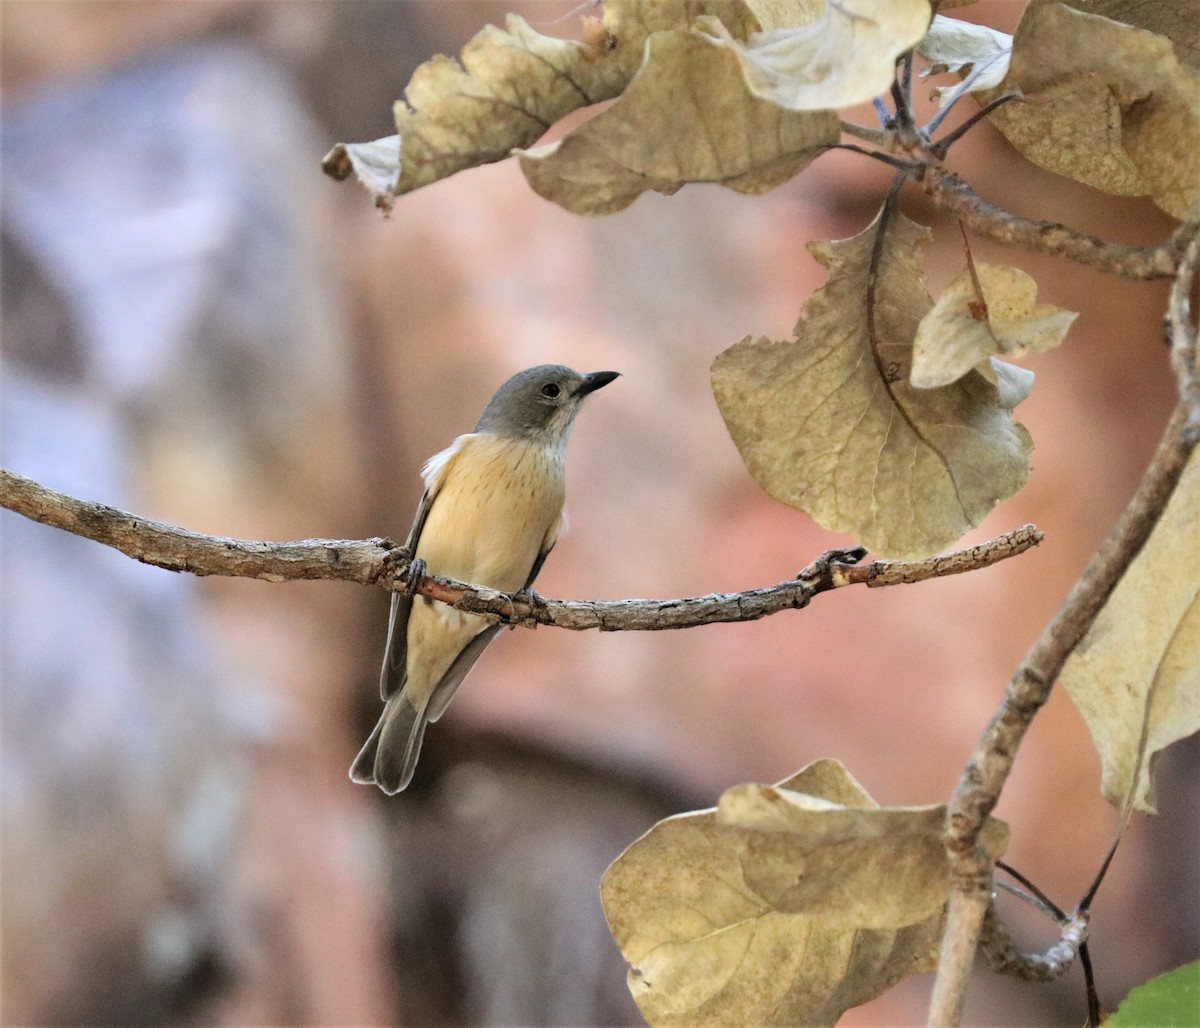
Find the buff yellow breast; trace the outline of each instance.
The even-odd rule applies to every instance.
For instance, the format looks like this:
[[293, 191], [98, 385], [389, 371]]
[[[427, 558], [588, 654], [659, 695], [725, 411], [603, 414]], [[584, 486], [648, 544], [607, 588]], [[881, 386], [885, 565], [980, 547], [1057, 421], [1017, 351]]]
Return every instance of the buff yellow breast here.
[[[436, 492], [415, 555], [426, 562], [427, 572], [511, 592], [524, 587], [538, 555], [552, 546], [560, 528], [564, 498], [564, 472], [561, 451], [527, 442], [474, 433], [459, 438], [436, 467], [431, 464], [427, 485]], [[489, 623], [484, 619], [458, 611], [439, 602], [417, 598], [413, 605], [407, 629], [408, 678], [405, 691], [420, 710], [463, 647]]]

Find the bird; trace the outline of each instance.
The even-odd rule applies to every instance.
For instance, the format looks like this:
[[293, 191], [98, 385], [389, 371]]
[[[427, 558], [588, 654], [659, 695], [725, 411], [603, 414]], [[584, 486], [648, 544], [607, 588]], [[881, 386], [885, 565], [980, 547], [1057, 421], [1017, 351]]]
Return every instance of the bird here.
[[[586, 397], [619, 377], [613, 370], [580, 374], [565, 366], [549, 364], [523, 370], [506, 381], [491, 398], [472, 433], [461, 435], [424, 465], [422, 476], [425, 486], [405, 547], [415, 569], [507, 592], [529, 589], [565, 526], [564, 451], [571, 427]], [[427, 723], [436, 722], [444, 713], [456, 690], [503, 625], [425, 597], [393, 591], [379, 692], [385, 705], [379, 720], [351, 767], [350, 778], [358, 784], [374, 784], [390, 796], [404, 790], [412, 781]]]

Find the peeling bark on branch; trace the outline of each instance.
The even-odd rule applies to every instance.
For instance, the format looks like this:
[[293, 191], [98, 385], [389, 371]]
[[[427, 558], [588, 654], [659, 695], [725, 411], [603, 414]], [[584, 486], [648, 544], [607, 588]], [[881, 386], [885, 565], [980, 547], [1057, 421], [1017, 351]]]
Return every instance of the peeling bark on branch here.
[[922, 164], [915, 174], [936, 207], [955, 215], [975, 233], [1002, 244], [1068, 258], [1079, 264], [1122, 277], [1134, 279], [1168, 278], [1175, 275], [1180, 265], [1186, 237], [1185, 226], [1164, 243], [1154, 247], [1138, 247], [1109, 242], [1077, 231], [1060, 224], [1023, 218], [993, 204], [979, 196], [966, 182], [942, 165]]
[[309, 579], [331, 579], [377, 585], [394, 560], [395, 544], [383, 538], [362, 541], [316, 539], [291, 542], [260, 542], [200, 534], [165, 523], [154, 521], [102, 504], [85, 501], [53, 491], [6, 469], [0, 469], [0, 505], [31, 519], [107, 545], [139, 561], [168, 570], [193, 574], [253, 578], [276, 582]]
[[[872, 587], [904, 584], [981, 568], [1026, 551], [1041, 541], [1042, 533], [1028, 525], [976, 546], [918, 561], [876, 561], [858, 564], [863, 551], [830, 551], [805, 568], [795, 579], [739, 593], [716, 593], [698, 597], [661, 600], [570, 601], [545, 599], [531, 592], [512, 595], [435, 576], [424, 576], [415, 591], [461, 609], [513, 625], [548, 625], [572, 630], [651, 631], [688, 628], [706, 624], [755, 620], [784, 610], [804, 608], [817, 593], [857, 583]], [[337, 580], [398, 590], [407, 586], [408, 553], [386, 538], [359, 540], [250, 541], [204, 535], [61, 494], [5, 469], [0, 469], [0, 505], [32, 519], [113, 547], [142, 562], [174, 571], [281, 581], [307, 579]]]

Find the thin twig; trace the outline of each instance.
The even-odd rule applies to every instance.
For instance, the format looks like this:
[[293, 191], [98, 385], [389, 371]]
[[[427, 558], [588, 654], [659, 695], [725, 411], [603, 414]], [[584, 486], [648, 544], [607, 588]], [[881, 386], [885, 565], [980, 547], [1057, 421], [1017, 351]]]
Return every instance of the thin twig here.
[[1068, 258], [1080, 264], [1123, 277], [1138, 279], [1171, 278], [1178, 269], [1188, 237], [1182, 228], [1166, 241], [1156, 247], [1137, 247], [1105, 241], [1059, 224], [1023, 218], [983, 199], [962, 179], [941, 165], [925, 164], [920, 166], [915, 174], [936, 206], [956, 215], [976, 234], [1003, 244]]
[[[930, 144], [930, 150], [939, 160], [944, 158], [951, 146], [959, 140], [977, 124], [997, 108], [1021, 96], [1020, 92], [1012, 91], [995, 98], [976, 111], [961, 124], [940, 139]], [[947, 112], [948, 107], [933, 118], [925, 130], [929, 135], [934, 132]]]
[[[551, 625], [572, 630], [634, 631], [682, 629], [706, 624], [754, 620], [786, 610], [803, 608], [819, 593], [854, 584], [879, 587], [910, 583], [979, 569], [1028, 550], [1042, 540], [1042, 534], [1030, 524], [981, 544], [924, 560], [857, 563], [863, 551], [832, 551], [808, 566], [794, 579], [761, 589], [668, 600], [565, 601], [545, 599], [531, 592], [509, 594], [432, 575], [422, 577], [417, 589], [420, 594], [510, 625]], [[337, 580], [401, 590], [407, 586], [408, 553], [389, 540], [306, 540], [298, 542], [263, 542], [208, 536], [58, 493], [5, 469], [0, 469], [0, 505], [37, 521], [113, 547], [142, 562], [174, 571], [280, 581], [304, 579]]]
[[1176, 277], [1169, 295], [1164, 327], [1166, 338], [1171, 350], [1172, 364], [1182, 400], [1187, 405], [1192, 428], [1200, 431], [1200, 358], [1197, 347], [1197, 328], [1192, 316], [1191, 299], [1200, 270], [1200, 223], [1192, 223], [1192, 236], [1183, 253], [1179, 273]]
[[1088, 1018], [1086, 1028], [1099, 1028], [1102, 1022], [1102, 1017], [1098, 994], [1095, 984], [1094, 970], [1091, 960], [1088, 944], [1085, 940], [1079, 947], [1079, 957], [1085, 980], [1085, 986], [1088, 1008]]
[[1004, 861], [996, 861], [996, 867], [1005, 872], [1025, 886], [1053, 917], [1060, 924], [1068, 921], [1068, 915], [1051, 900], [1039, 887], [1023, 874]]
[[914, 52], [910, 49], [901, 60], [901, 70], [900, 79], [901, 91], [904, 98], [905, 106], [909, 113], [909, 119], [915, 126], [915, 119], [913, 118], [912, 89], [914, 62]]
[[[1077, 955], [1083, 968], [1088, 1009], [1088, 1028], [1099, 1026], [1099, 1009], [1087, 940], [1089, 909], [1086, 903], [1081, 904], [1073, 915], [1067, 915], [1039, 888], [1025, 876], [1003, 861], [996, 861], [996, 867], [1015, 878], [1028, 888], [1028, 892], [1002, 880], [997, 880], [994, 885], [1029, 903], [1054, 920], [1060, 929], [1059, 939], [1043, 953], [1030, 954], [1019, 951], [1013, 943], [994, 901], [990, 903], [984, 919], [979, 945], [992, 970], [1028, 981], [1048, 982], [1066, 972]], [[1106, 868], [1116, 847], [1115, 841], [1104, 864]]]
[[[1175, 359], [1181, 398], [1133, 498], [1117, 523], [1009, 683], [1004, 700], [993, 717], [963, 773], [947, 810], [946, 843], [951, 872], [951, 891], [940, 961], [928, 1018], [931, 1025], [957, 1025], [960, 1021], [971, 964], [990, 901], [992, 874], [990, 859], [978, 840], [983, 823], [996, 804], [1030, 722], [1048, 698], [1063, 665], [1085, 635], [1128, 567], [1141, 551], [1165, 509], [1200, 437], [1191, 369], [1177, 367], [1182, 361]], [[1173, 327], [1172, 358], [1194, 345], [1194, 333], [1186, 328], [1188, 310], [1181, 309], [1167, 319]], [[1200, 250], [1189, 244], [1172, 293], [1172, 305], [1182, 307], [1180, 282], [1194, 282]], [[1200, 224], [1190, 223], [1175, 237], [1192, 244], [1191, 233], [1200, 232]]]
[[1021, 952], [1015, 945], [1006, 927], [993, 907], [989, 906], [985, 916], [980, 942], [980, 948], [993, 971], [1023, 980], [1046, 983], [1061, 977], [1072, 965], [1087, 937], [1088, 917], [1087, 913], [1078, 913], [1070, 918], [1063, 927], [1059, 940], [1043, 953], [1030, 954]]
[[887, 164], [894, 168], [907, 172], [913, 171], [918, 166], [914, 162], [891, 156], [882, 152], [847, 143], [836, 143], [829, 148], [846, 150], [862, 154]]
[[1105, 877], [1119, 846], [1127, 821], [1123, 820], [1098, 871], [1093, 880], [1092, 884], [1079, 904], [1078, 909], [1084, 912], [1089, 911], [1097, 893]]
[[993, 341], [1002, 352], [1003, 349], [992, 328], [989, 309], [973, 257], [968, 236], [965, 227], [960, 218], [957, 222], [963, 242], [965, 260], [977, 301], [969, 305], [970, 312], [975, 319], [984, 322]]
[[1007, 892], [1017, 898], [1057, 921], [1056, 910], [1046, 903], [1037, 895], [1011, 883], [1001, 880], [996, 880], [994, 884], [997, 889]]
[[843, 133], [870, 143], [886, 151], [893, 152], [900, 152], [900, 148], [892, 131], [864, 126], [854, 122], [841, 120], [841, 129]]

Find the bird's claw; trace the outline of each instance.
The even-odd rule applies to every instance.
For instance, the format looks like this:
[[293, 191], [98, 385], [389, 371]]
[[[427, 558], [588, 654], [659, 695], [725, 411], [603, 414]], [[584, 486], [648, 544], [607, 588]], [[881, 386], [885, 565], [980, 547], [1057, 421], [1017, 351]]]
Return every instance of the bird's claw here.
[[[527, 604], [531, 609], [537, 606], [542, 600], [539, 594], [531, 587], [527, 586], [511, 594], [512, 604], [510, 608], [510, 617], [517, 618], [516, 603]], [[528, 627], [537, 627], [533, 622], [523, 622]], [[511, 628], [516, 628], [518, 623], [510, 624]]]
[[416, 595], [426, 576], [426, 562], [419, 558], [413, 558], [409, 563], [407, 569], [407, 580], [404, 592], [406, 596], [410, 598]]

